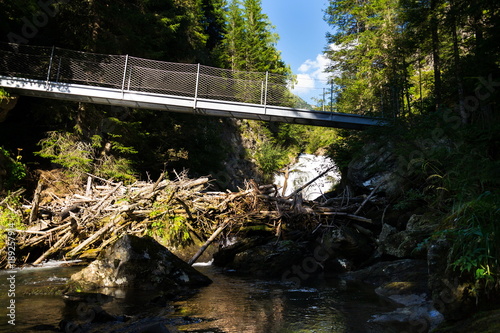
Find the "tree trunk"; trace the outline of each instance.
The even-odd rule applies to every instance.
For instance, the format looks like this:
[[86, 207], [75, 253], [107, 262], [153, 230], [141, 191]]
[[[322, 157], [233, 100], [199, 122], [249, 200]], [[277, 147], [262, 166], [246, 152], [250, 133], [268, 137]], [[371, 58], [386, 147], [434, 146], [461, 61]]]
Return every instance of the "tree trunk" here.
[[442, 93], [441, 70], [440, 48], [439, 35], [439, 21], [437, 15], [437, 8], [436, 10], [438, 0], [431, 0], [431, 9], [430, 16], [431, 14], [430, 23], [431, 27], [432, 49], [433, 60], [434, 74], [434, 83], [435, 105], [435, 111], [439, 110], [442, 100]]
[[451, 3], [452, 8], [451, 12], [452, 18], [452, 27], [453, 49], [453, 54], [455, 66], [455, 77], [457, 85], [458, 103], [460, 116], [463, 124], [468, 123], [469, 115], [465, 107], [465, 103], [464, 92], [460, 59], [458, 40], [457, 29], [457, 9], [453, 0]]

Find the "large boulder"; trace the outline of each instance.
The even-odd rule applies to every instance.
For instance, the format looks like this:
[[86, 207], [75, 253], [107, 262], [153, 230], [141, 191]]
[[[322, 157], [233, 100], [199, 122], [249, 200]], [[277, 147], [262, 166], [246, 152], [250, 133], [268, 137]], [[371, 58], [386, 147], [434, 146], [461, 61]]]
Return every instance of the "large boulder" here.
[[449, 258], [452, 245], [450, 240], [446, 239], [444, 236], [430, 242], [427, 253], [427, 259], [429, 270], [429, 287], [432, 294], [432, 298], [436, 308], [444, 315], [447, 320], [459, 320], [468, 317], [477, 310], [477, 301], [473, 291], [474, 287], [472, 283], [460, 278], [450, 267]]
[[126, 235], [118, 240], [97, 259], [84, 269], [71, 277], [72, 281], [79, 284], [86, 289], [95, 289], [99, 287], [106, 287], [127, 288], [139, 290], [161, 290], [175, 294], [187, 288], [204, 286], [210, 284], [211, 280], [177, 257], [166, 248], [150, 237], [139, 237], [131, 235]]
[[444, 319], [442, 314], [434, 307], [428, 286], [428, 268], [426, 260], [405, 259], [388, 262], [381, 262], [363, 269], [343, 275], [343, 278], [348, 281], [358, 281], [370, 284], [376, 287], [375, 292], [380, 296], [392, 301], [397, 307], [394, 311], [380, 314], [371, 319], [370, 323], [375, 326], [379, 327], [386, 332], [428, 332], [439, 325]]
[[423, 247], [421, 246], [425, 240], [431, 236], [437, 226], [436, 220], [431, 215], [419, 215], [413, 214], [407, 222], [406, 230], [400, 231], [388, 224], [384, 224], [377, 240], [379, 246], [377, 250], [381, 255], [387, 255], [399, 258], [410, 258], [425, 259], [427, 254]]
[[378, 192], [384, 193], [390, 197], [399, 197], [402, 193], [402, 187], [403, 179], [398, 171], [398, 156], [394, 151], [393, 143], [382, 140], [380, 142], [367, 144], [362, 149], [361, 153], [348, 164], [347, 173], [342, 176], [347, 178], [343, 180], [357, 192], [369, 192], [373, 189], [378, 186]]

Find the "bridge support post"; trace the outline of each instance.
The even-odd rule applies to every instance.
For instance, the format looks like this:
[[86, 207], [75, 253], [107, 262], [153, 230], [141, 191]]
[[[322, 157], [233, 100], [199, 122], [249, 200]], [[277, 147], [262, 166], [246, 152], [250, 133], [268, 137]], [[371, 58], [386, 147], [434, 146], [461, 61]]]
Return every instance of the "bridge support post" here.
[[129, 56], [127, 53], [125, 60], [124, 72], [122, 82], [122, 100], [124, 96], [124, 94], [125, 86], [127, 70], [128, 66]]
[[199, 88], [200, 78], [200, 70], [201, 66], [200, 63], [198, 63], [197, 70], [195, 87], [194, 98], [193, 108], [196, 112], [197, 104], [198, 92]]
[[49, 85], [50, 77], [53, 61], [53, 59], [55, 51], [55, 46], [52, 47], [51, 55], [50, 57], [48, 70], [46, 84], [46, 90], [49, 90]]
[[268, 91], [268, 87], [269, 73], [267, 70], [266, 72], [265, 86], [264, 93], [264, 114], [267, 114], [267, 103]]

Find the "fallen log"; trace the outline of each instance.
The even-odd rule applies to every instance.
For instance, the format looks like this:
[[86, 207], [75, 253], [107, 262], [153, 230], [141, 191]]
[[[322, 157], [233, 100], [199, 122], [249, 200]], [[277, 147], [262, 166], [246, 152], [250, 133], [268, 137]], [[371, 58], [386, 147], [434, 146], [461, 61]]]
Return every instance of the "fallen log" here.
[[220, 226], [204, 244], [200, 248], [196, 254], [189, 260], [188, 264], [191, 265], [196, 262], [196, 261], [205, 251], [208, 247], [217, 237], [230, 223], [226, 222]]
[[343, 212], [318, 212], [316, 213], [320, 215], [331, 216], [340, 216], [348, 218], [354, 220], [367, 223], [372, 223], [374, 222], [370, 219], [352, 214], [347, 213]]
[[373, 196], [378, 189], [383, 183], [382, 182], [378, 184], [371, 192], [361, 204], [358, 208], [354, 213], [354, 215], [358, 214], [364, 206]]
[[51, 247], [36, 260], [33, 263], [33, 265], [37, 265], [40, 264], [51, 255], [56, 252], [61, 248], [62, 248], [72, 235], [71, 230], [72, 229], [68, 227], [66, 235], [61, 238]]
[[285, 198], [288, 198], [286, 199], [292, 198], [295, 196], [307, 187], [314, 183], [315, 181], [319, 179], [325, 175], [330, 171], [334, 169], [337, 166], [334, 166], [329, 168], [310, 181], [305, 184], [297, 189]]
[[34, 222], [37, 218], [39, 210], [40, 199], [40, 195], [42, 191], [42, 186], [43, 182], [42, 182], [41, 178], [40, 178], [37, 185], [34, 196], [32, 204], [32, 206], [29, 218], [29, 223], [30, 223]]
[[104, 226], [90, 237], [82, 243], [72, 250], [65, 255], [69, 257], [74, 257], [78, 253], [86, 247], [94, 242], [102, 236], [110, 229], [114, 226], [115, 226], [116, 222], [114, 218]]

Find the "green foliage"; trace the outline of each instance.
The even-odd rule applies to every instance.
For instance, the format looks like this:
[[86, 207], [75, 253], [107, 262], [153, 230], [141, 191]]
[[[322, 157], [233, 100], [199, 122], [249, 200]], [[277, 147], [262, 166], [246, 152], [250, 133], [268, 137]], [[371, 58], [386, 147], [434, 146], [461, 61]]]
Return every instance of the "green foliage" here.
[[400, 198], [396, 204], [392, 207], [396, 210], [401, 211], [410, 211], [410, 210], [422, 205], [422, 202], [425, 202], [425, 198], [423, 194], [417, 189], [412, 188], [405, 192], [404, 197]]
[[168, 246], [177, 247], [183, 247], [191, 245], [194, 243], [192, 239], [184, 217], [175, 215], [172, 211], [171, 207], [165, 202], [156, 202], [154, 205], [154, 210], [149, 214], [152, 221], [147, 230], [148, 235], [155, 237], [158, 237], [166, 242]]
[[27, 176], [27, 169], [25, 165], [21, 161], [21, 155], [16, 156], [16, 158], [12, 158], [10, 153], [4, 148], [0, 146], [0, 164], [5, 170], [7, 175], [4, 181], [4, 184], [0, 184], [0, 189], [2, 185], [7, 189], [11, 189], [13, 187]]
[[448, 232], [453, 238], [453, 246], [451, 254], [451, 267], [462, 273], [470, 273], [476, 284], [476, 288], [484, 292], [488, 292], [495, 288], [500, 287], [500, 225], [496, 222], [500, 221], [500, 193], [485, 192], [476, 199], [459, 205], [455, 209], [449, 216], [447, 220], [454, 228]]
[[322, 149], [326, 148], [336, 142], [338, 134], [338, 130], [329, 128], [313, 127], [308, 127], [304, 139], [306, 143], [304, 148], [304, 152], [311, 154], [315, 153]]
[[351, 132], [344, 130], [340, 130], [336, 133], [338, 134], [333, 143], [329, 145], [328, 150], [328, 154], [332, 159], [336, 163], [340, 170], [345, 170], [350, 162], [356, 155], [360, 150], [364, 142], [359, 135], [359, 133]]
[[5, 248], [7, 238], [9, 230], [26, 230], [26, 226], [22, 223], [23, 217], [21, 199], [19, 196], [8, 195], [0, 204], [0, 248], [3, 249]]
[[130, 160], [122, 157], [106, 156], [101, 158], [98, 162], [95, 167], [96, 171], [95, 172], [97, 176], [108, 179], [112, 179], [118, 181], [122, 181], [126, 184], [130, 184], [138, 179], [133, 175], [135, 171]]
[[[457, 0], [453, 1], [376, 0], [360, 1], [350, 0], [332, 1], [326, 11], [326, 18], [334, 33], [329, 36], [329, 42], [334, 46], [326, 53], [333, 62], [331, 70], [334, 75], [332, 79], [338, 89], [336, 109], [343, 112], [367, 113], [405, 118], [409, 115], [436, 111], [444, 106], [457, 107], [462, 121], [468, 122], [477, 115], [469, 113], [468, 97], [475, 96], [478, 87], [477, 76], [485, 77], [498, 72], [498, 60], [500, 56], [500, 48], [494, 46], [498, 38], [498, 2]], [[499, 93], [491, 90], [480, 101], [499, 101]]]
[[9, 98], [10, 96], [10, 95], [5, 89], [1, 88], [0, 89], [0, 101], [5, 98]]
[[267, 142], [262, 145], [258, 151], [255, 156], [257, 164], [266, 176], [270, 176], [276, 171], [282, 168], [290, 161], [288, 156], [288, 151], [281, 146], [270, 142]]
[[92, 166], [94, 155], [94, 150], [91, 143], [87, 143], [79, 140], [76, 136], [70, 133], [53, 131], [53, 132], [48, 133], [48, 137], [40, 141], [41, 150], [35, 154], [44, 158], [48, 158], [53, 163], [58, 164], [72, 172], [72, 173], [79, 174], [92, 171]]
[[224, 48], [224, 62], [228, 63], [231, 69], [259, 72], [263, 72], [268, 71], [273, 73], [289, 75], [291, 69], [282, 61], [280, 52], [275, 48], [279, 37], [276, 33], [272, 32], [274, 28], [271, 24], [267, 15], [262, 12], [261, 0], [231, 0], [228, 5], [226, 17], [226, 31], [223, 42]]

